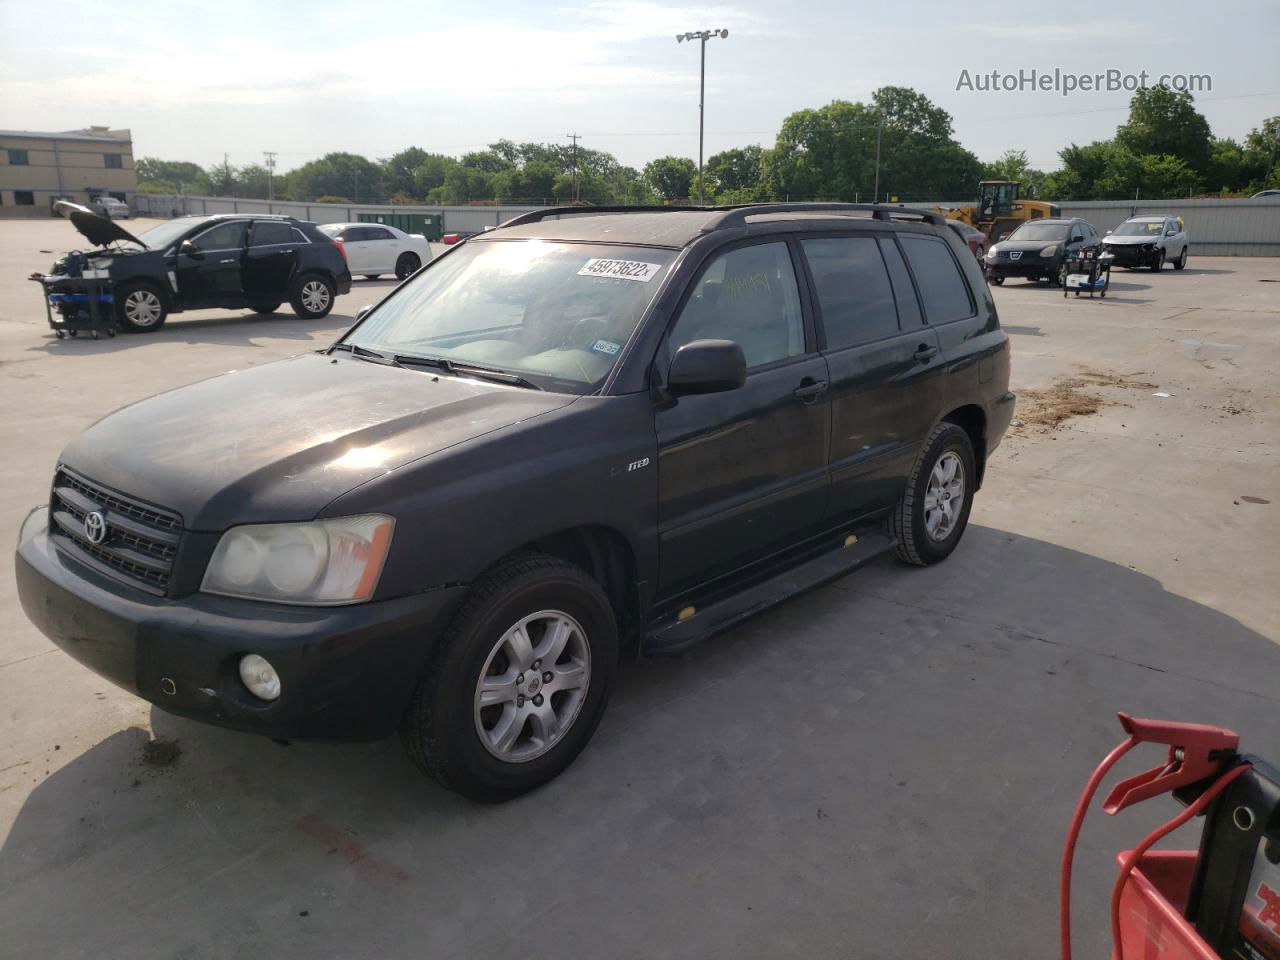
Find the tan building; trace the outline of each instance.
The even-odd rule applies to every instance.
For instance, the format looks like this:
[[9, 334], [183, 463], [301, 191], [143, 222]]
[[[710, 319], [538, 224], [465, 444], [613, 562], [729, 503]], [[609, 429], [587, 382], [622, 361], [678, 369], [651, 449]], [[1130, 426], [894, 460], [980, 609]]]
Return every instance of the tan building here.
[[100, 195], [111, 195], [132, 205], [137, 185], [130, 131], [93, 126], [83, 130], [62, 132], [0, 131], [0, 217], [49, 217], [54, 199], [67, 198], [83, 204]]

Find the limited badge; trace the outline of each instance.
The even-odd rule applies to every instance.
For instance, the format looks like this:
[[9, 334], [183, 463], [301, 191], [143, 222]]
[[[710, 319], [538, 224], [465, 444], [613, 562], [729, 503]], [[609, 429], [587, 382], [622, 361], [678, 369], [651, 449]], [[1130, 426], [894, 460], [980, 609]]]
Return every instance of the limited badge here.
[[587, 261], [585, 265], [578, 271], [578, 275], [614, 279], [648, 282], [661, 268], [660, 264], [638, 261], [594, 258]]

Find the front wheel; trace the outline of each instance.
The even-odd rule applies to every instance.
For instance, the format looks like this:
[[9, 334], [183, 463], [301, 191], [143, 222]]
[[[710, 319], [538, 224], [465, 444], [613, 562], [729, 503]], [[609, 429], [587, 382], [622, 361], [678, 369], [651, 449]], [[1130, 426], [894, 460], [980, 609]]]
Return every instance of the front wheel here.
[[401, 726], [401, 740], [414, 763], [445, 787], [483, 803], [512, 799], [547, 782], [567, 768], [595, 732], [608, 702], [619, 655], [615, 616], [601, 587], [581, 568], [545, 554], [521, 554], [502, 563], [475, 584], [425, 670]]
[[1153, 272], [1159, 272], [1163, 267], [1165, 260], [1165, 254], [1163, 250], [1157, 251], [1157, 253], [1153, 262], [1150, 267]]
[[115, 304], [117, 321], [124, 330], [134, 333], [152, 332], [159, 329], [164, 323], [167, 316], [167, 308], [158, 289], [148, 283], [136, 282], [127, 284], [115, 292]]
[[410, 253], [404, 253], [398, 259], [396, 263], [395, 274], [398, 280], [403, 280], [415, 272], [420, 268], [421, 264], [420, 258], [416, 254]]
[[1188, 255], [1188, 250], [1186, 246], [1184, 246], [1177, 260], [1175, 261], [1174, 266], [1175, 270], [1182, 270], [1186, 267]]
[[892, 517], [899, 560], [915, 565], [929, 565], [943, 560], [955, 549], [966, 527], [976, 483], [975, 456], [968, 433], [954, 424], [944, 421], [934, 428], [908, 479], [906, 488]]
[[321, 274], [305, 274], [296, 281], [290, 298], [291, 307], [298, 316], [308, 319], [317, 319], [326, 316], [332, 309], [336, 292], [335, 286], [331, 280]]
[[1056, 273], [1049, 278], [1052, 285], [1060, 287], [1065, 287], [1068, 270], [1065, 261], [1058, 269]]

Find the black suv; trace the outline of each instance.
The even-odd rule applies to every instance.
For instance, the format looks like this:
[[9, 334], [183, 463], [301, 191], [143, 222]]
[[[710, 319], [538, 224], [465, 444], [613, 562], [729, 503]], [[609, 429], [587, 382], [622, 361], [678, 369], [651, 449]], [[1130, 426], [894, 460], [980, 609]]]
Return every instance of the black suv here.
[[1021, 223], [1009, 236], [990, 246], [985, 258], [985, 267], [988, 278], [997, 285], [1002, 285], [1007, 276], [1020, 276], [1032, 281], [1045, 279], [1057, 286], [1065, 284], [1067, 254], [1090, 248], [1096, 257], [1102, 250], [1101, 239], [1091, 224], [1080, 218], [1042, 218]]
[[[86, 253], [67, 254], [57, 261], [48, 275], [39, 275], [52, 306], [68, 321], [84, 309], [85, 296], [100, 296], [106, 304], [113, 304], [118, 325], [130, 333], [158, 330], [170, 313], [207, 308], [252, 309], [259, 313], [272, 313], [286, 300], [300, 317], [319, 318], [329, 314], [336, 296], [350, 291], [351, 279], [344, 250], [312, 223], [281, 216], [218, 215], [180, 218], [163, 223], [135, 237], [116, 222], [67, 200], [55, 205], [96, 248]], [[83, 278], [100, 278], [107, 280], [86, 294]]]
[[378, 738], [398, 729], [413, 760], [444, 784], [478, 799], [505, 799], [546, 781], [571, 763], [601, 720], [622, 650], [668, 654], [889, 551], [911, 565], [940, 562], [958, 545], [988, 458], [1010, 423], [1009, 346], [976, 261], [938, 215], [890, 206], [776, 204], [723, 209], [568, 208], [530, 213], [451, 249], [390, 294], [329, 349], [207, 380], [130, 406], [103, 419], [70, 443], [56, 469], [49, 502], [24, 522], [16, 563], [19, 594], [29, 618], [70, 655], [171, 713], [280, 738]]

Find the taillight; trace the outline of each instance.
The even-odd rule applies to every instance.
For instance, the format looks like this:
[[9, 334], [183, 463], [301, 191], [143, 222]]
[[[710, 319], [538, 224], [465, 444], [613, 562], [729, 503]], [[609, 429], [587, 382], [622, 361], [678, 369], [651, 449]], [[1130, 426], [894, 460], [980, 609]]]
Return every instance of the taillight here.
[[341, 254], [345, 263], [349, 263], [347, 254], [344, 243], [339, 239], [335, 239], [331, 241]]

